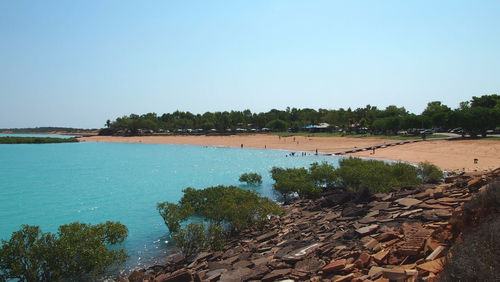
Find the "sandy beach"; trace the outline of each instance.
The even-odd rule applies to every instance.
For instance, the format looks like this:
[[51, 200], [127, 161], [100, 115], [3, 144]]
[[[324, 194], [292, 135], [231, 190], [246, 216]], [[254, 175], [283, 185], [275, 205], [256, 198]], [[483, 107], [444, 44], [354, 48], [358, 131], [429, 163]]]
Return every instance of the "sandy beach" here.
[[[306, 151], [324, 153], [332, 153], [356, 147], [363, 147], [398, 141], [385, 139], [371, 138], [325, 137], [311, 137], [303, 136], [281, 137], [274, 135], [257, 134], [253, 135], [207, 136], [142, 136], [130, 137], [102, 136], [84, 137], [79, 139], [86, 142], [110, 142], [133, 143], [164, 144], [178, 144], [208, 146], [222, 146], [239, 148], [242, 144], [244, 148], [277, 149], [297, 151]], [[452, 141], [442, 140], [430, 140], [428, 141], [389, 147], [377, 149], [374, 155], [371, 150], [352, 154], [349, 154], [353, 156], [405, 161], [416, 163], [424, 161], [428, 161], [447, 171], [480, 171], [493, 169], [500, 166], [500, 140], [456, 140]], [[474, 163], [474, 159], [478, 159], [478, 163]]]

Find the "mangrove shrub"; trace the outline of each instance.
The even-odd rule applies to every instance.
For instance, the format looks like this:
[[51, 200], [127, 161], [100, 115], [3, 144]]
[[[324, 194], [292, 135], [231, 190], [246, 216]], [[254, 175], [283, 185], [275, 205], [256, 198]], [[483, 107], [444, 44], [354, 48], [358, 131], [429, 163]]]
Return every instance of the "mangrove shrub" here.
[[271, 174], [274, 181], [275, 179], [274, 189], [281, 194], [281, 195], [286, 203], [293, 193], [297, 193], [300, 198], [311, 198], [317, 196], [322, 190], [320, 187], [316, 186], [314, 182], [310, 176], [308, 170], [304, 168], [290, 168], [282, 169], [284, 168], [272, 167]]
[[268, 221], [268, 216], [273, 215], [279, 215], [283, 213], [278, 204], [267, 198], [259, 196], [253, 191], [246, 190], [233, 186], [216, 186], [198, 190], [191, 188], [183, 189], [184, 195], [180, 201], [180, 206], [189, 205], [194, 208], [194, 215], [204, 217], [205, 220], [218, 223], [222, 223], [228, 226], [231, 231], [237, 232], [254, 225], [261, 225]]
[[424, 183], [431, 183], [435, 184], [441, 182], [444, 176], [443, 171], [442, 171], [436, 166], [428, 162], [421, 162], [418, 167], [419, 171], [419, 175]]
[[159, 203], [157, 204], [157, 208], [160, 214], [164, 220], [165, 224], [168, 228], [170, 233], [174, 233], [179, 231], [180, 227], [180, 222], [185, 221], [194, 214], [193, 208], [189, 205], [184, 205], [180, 206], [176, 204], [172, 203], [165, 201], [167, 202]]
[[356, 191], [360, 191], [366, 189], [373, 193], [386, 192], [395, 187], [413, 185], [422, 183], [422, 179], [418, 177], [418, 168], [406, 163], [390, 163], [374, 160], [363, 160], [359, 158], [353, 158], [352, 157], [339, 160], [339, 166], [336, 170], [338, 184], [351, 190]]
[[59, 226], [57, 234], [43, 233], [38, 226], [22, 225], [21, 229], [13, 233], [9, 241], [1, 240], [0, 255], [0, 280], [15, 279], [22, 281], [50, 281], [67, 280], [76, 281], [96, 279], [112, 265], [125, 262], [128, 256], [123, 248], [108, 248], [108, 246], [120, 244], [124, 241], [128, 233], [127, 227], [118, 222], [110, 222], [94, 225], [75, 222], [70, 224]]
[[260, 174], [256, 173], [244, 173], [240, 176], [239, 181], [241, 182], [245, 182], [249, 185], [253, 185], [262, 184], [262, 177]]

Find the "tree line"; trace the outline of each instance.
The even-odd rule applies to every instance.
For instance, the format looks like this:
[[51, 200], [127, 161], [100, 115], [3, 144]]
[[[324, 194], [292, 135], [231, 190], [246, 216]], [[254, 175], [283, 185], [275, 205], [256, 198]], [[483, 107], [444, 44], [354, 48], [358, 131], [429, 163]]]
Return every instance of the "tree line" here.
[[439, 101], [429, 102], [424, 111], [420, 114], [411, 113], [403, 107], [389, 106], [384, 109], [379, 109], [375, 106], [367, 105], [363, 108], [351, 109], [340, 108], [335, 110], [321, 109], [316, 110], [308, 108], [300, 109], [288, 107], [284, 110], [273, 109], [267, 112], [254, 113], [249, 110], [239, 111], [207, 112], [200, 114], [194, 114], [190, 112], [177, 111], [160, 115], [153, 113], [149, 113], [141, 115], [133, 114], [117, 118], [113, 121], [107, 120], [105, 128], [101, 129], [100, 134], [105, 135], [121, 134], [119, 135], [137, 135], [146, 132], [219, 132], [258, 131], [264, 128], [274, 131], [287, 131], [296, 132], [304, 130], [305, 126], [323, 123], [329, 123], [328, 131], [341, 131], [347, 133], [357, 133], [369, 131], [374, 134], [382, 134], [391, 135], [403, 130], [414, 128], [435, 128], [442, 131], [454, 128], [461, 128], [464, 132], [473, 136], [486, 135], [488, 130], [494, 130], [500, 126], [500, 96], [496, 94], [479, 96], [473, 96], [471, 100], [462, 102], [458, 108], [452, 109]]

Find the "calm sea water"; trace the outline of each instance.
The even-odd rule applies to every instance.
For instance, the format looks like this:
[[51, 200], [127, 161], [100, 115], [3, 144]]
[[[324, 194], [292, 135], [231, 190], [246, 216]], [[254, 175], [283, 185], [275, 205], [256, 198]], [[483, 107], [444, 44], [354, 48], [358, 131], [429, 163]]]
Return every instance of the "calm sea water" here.
[[[124, 270], [163, 262], [165, 255], [169, 250], [167, 229], [156, 209], [156, 203], [163, 201], [175, 202], [179, 200], [185, 187], [203, 188], [215, 185], [236, 185], [250, 189], [255, 189], [264, 196], [274, 197], [269, 171], [273, 166], [288, 167], [303, 167], [317, 161], [328, 161], [336, 165], [338, 160], [332, 157], [314, 156], [286, 157], [290, 152], [281, 151], [173, 145], [103, 143], [65, 143], [61, 144], [36, 144], [0, 145], [0, 239], [8, 239], [13, 231], [19, 230], [21, 224], [39, 225], [44, 232], [56, 232], [59, 225], [77, 221], [94, 224], [108, 221], [119, 221], [129, 228], [129, 236], [124, 244], [130, 256], [129, 261], [123, 266]], [[263, 177], [263, 185], [256, 188], [245, 187], [238, 182], [239, 176], [245, 172], [259, 172]]]

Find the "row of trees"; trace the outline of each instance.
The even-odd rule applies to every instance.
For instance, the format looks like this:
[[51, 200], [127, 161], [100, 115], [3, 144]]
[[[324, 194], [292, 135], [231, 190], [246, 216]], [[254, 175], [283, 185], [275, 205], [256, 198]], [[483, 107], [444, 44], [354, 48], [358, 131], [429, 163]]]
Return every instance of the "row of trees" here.
[[494, 129], [499, 126], [500, 114], [500, 95], [493, 94], [474, 97], [469, 101], [463, 101], [458, 109], [452, 109], [438, 101], [430, 102], [421, 114], [409, 113], [405, 108], [392, 105], [382, 109], [369, 105], [363, 108], [330, 110], [326, 109], [308, 109], [286, 108], [286, 110], [273, 109], [264, 113], [253, 113], [249, 110], [240, 111], [208, 112], [201, 114], [195, 114], [188, 112], [176, 111], [172, 113], [165, 113], [160, 116], [155, 113], [151, 113], [140, 115], [133, 114], [117, 118], [115, 121], [108, 120], [105, 125], [107, 127], [101, 130], [101, 134], [108, 135], [128, 132], [132, 135], [138, 134], [140, 129], [155, 131], [167, 130], [172, 131], [187, 129], [215, 130], [222, 133], [229, 129], [233, 131], [238, 128], [249, 129], [256, 129], [267, 128], [278, 131], [285, 131], [289, 129], [295, 132], [301, 130], [304, 126], [312, 124], [326, 123], [346, 131], [351, 131], [366, 127], [375, 133], [387, 134], [411, 128], [452, 128], [461, 127], [472, 135], [485, 134], [487, 129]]

